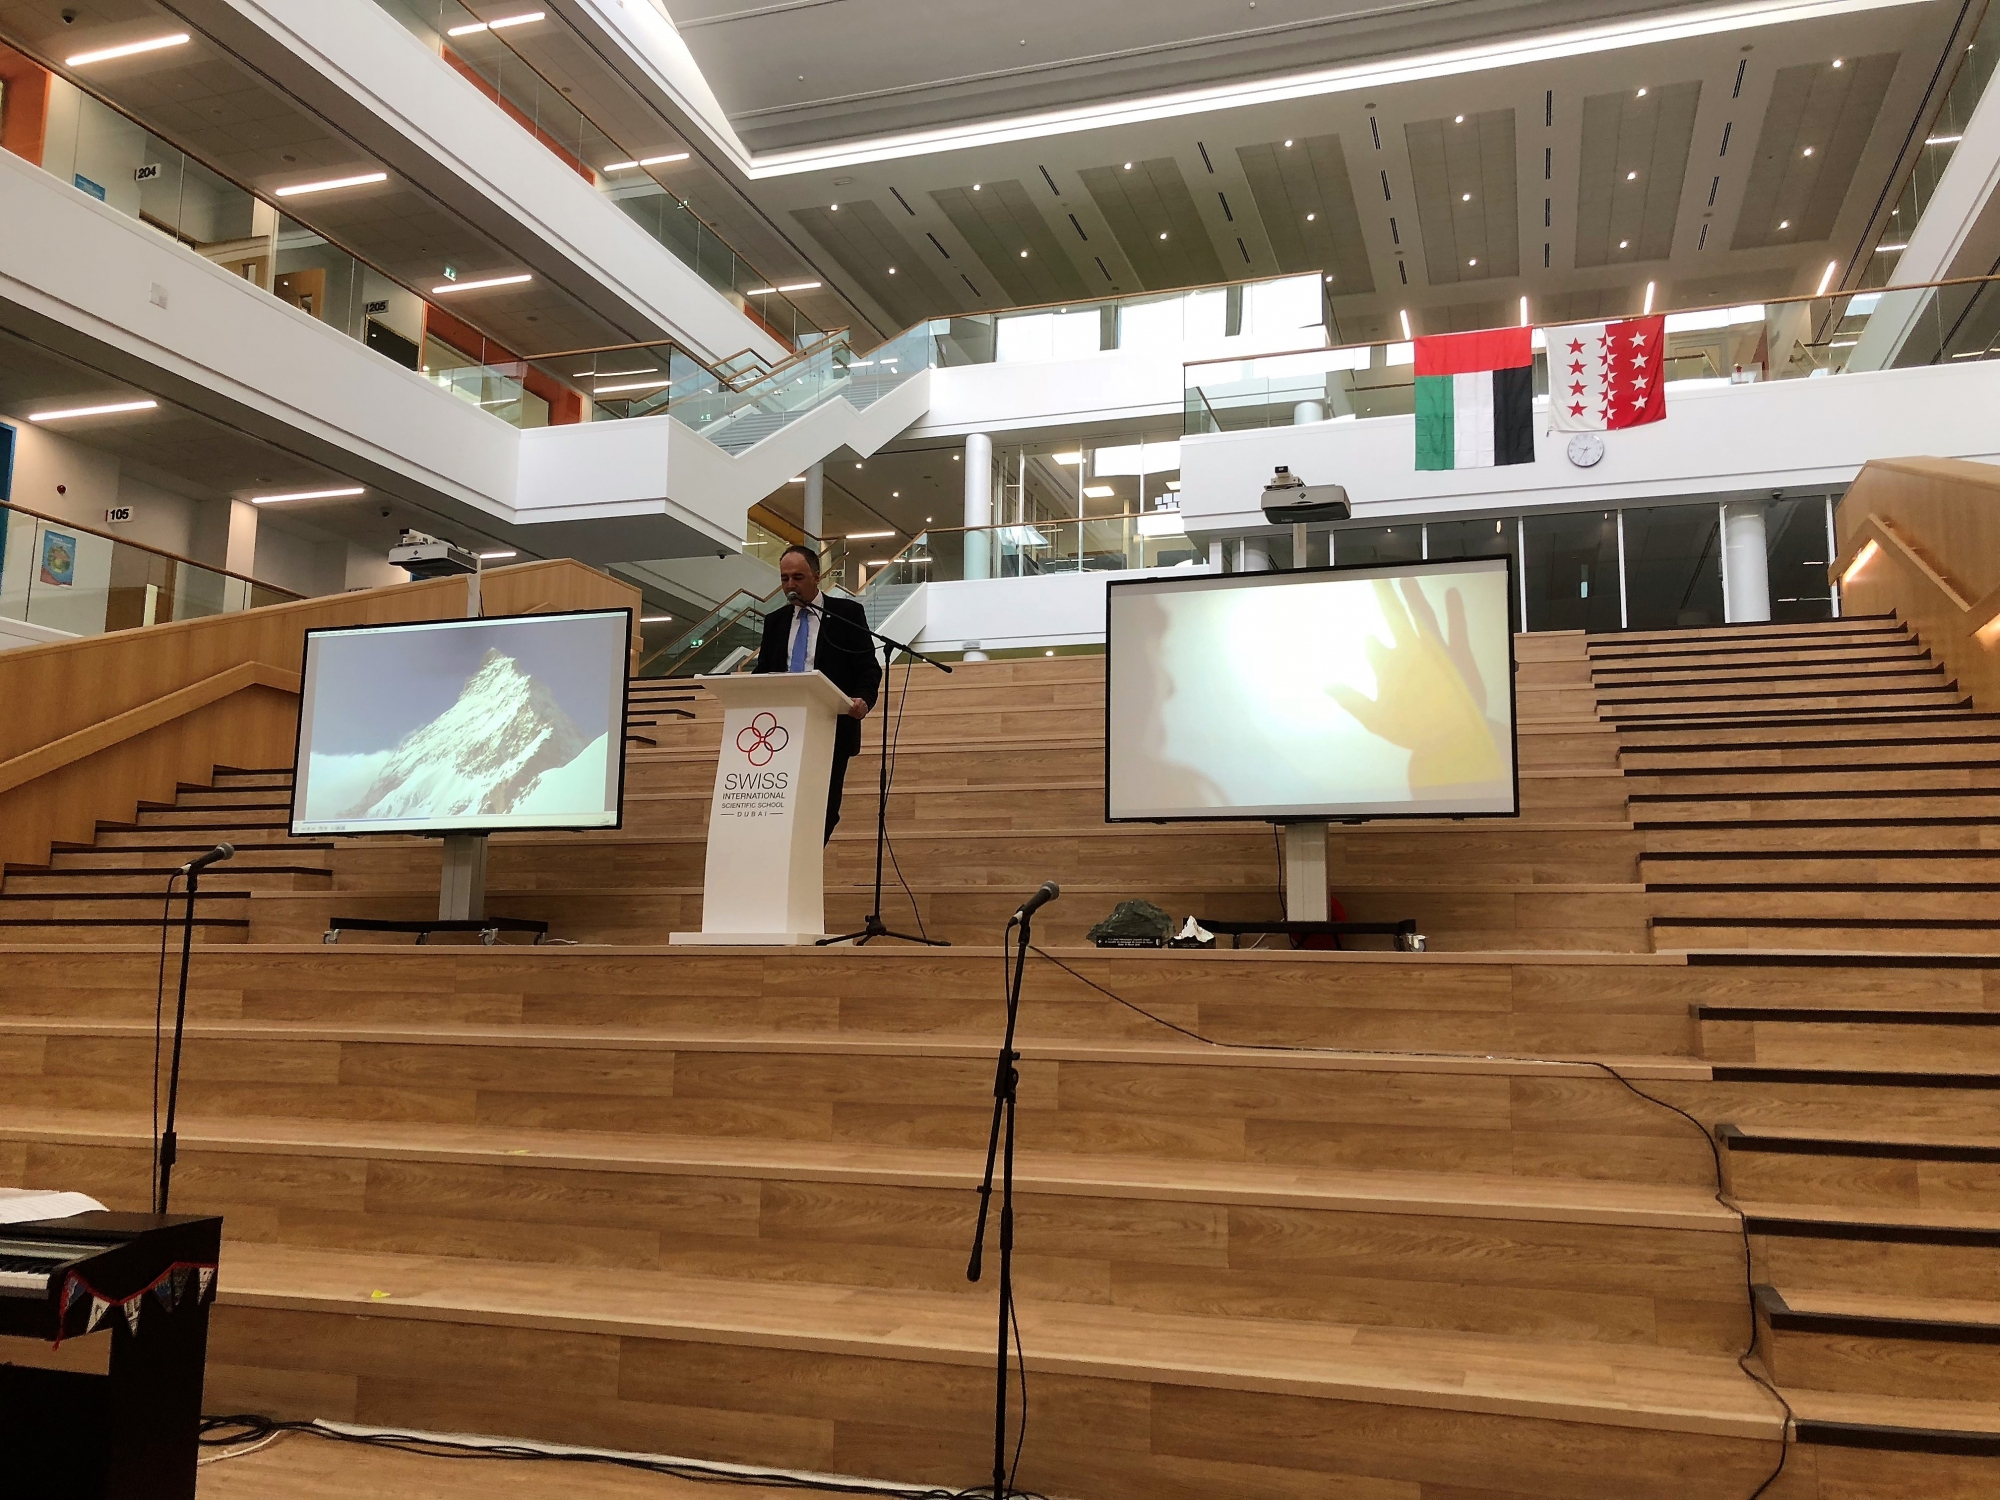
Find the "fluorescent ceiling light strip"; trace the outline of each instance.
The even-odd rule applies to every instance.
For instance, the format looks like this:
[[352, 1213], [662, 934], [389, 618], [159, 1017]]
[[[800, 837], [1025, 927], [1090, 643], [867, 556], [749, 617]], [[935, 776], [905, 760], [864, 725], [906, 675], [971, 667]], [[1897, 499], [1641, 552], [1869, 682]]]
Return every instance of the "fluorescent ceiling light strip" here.
[[1924, 143], [1928, 146], [1933, 146], [1958, 143], [1963, 139], [1962, 135], [1953, 134], [1928, 137]]
[[252, 504], [266, 504], [308, 500], [358, 497], [366, 492], [364, 487], [356, 486], [320, 490], [251, 497]]
[[150, 399], [30, 414], [28, 420], [35, 422], [40, 422], [153, 409], [157, 407], [158, 401]]
[[1805, 21], [1919, 4], [1923, 0], [1748, 0], [1688, 15], [1658, 16], [1580, 27], [1527, 41], [1510, 40], [1420, 54], [1388, 64], [1372, 63], [1295, 74], [1285, 78], [1191, 89], [1087, 106], [1022, 115], [978, 125], [916, 131], [849, 144], [746, 156], [748, 176], [761, 179], [1149, 122], [1197, 114], [1464, 75], [1509, 66], [1523, 66], [1794, 21]]
[[608, 164], [600, 170], [607, 172], [620, 171], [663, 164], [677, 163], [689, 159], [690, 152], [680, 152]]
[[546, 14], [540, 10], [497, 19], [467, 24], [449, 28], [446, 34], [452, 38], [543, 20]]
[[880, 530], [845, 534], [845, 540], [866, 540], [881, 539], [893, 537], [898, 534], [893, 530]]
[[191, 39], [188, 33], [175, 33], [143, 41], [76, 55], [65, 58], [65, 66], [74, 67], [157, 51], [187, 43]]
[[820, 281], [805, 282], [779, 286], [775, 289], [781, 293], [790, 293], [818, 289], [823, 285]]
[[574, 372], [573, 378], [613, 379], [625, 376], [642, 375], [653, 375], [658, 373], [657, 367], [644, 367], [623, 371], [584, 371]]
[[668, 622], [672, 621], [673, 616], [669, 615], [641, 615], [641, 623], [655, 623]]
[[366, 185], [386, 181], [387, 173], [379, 171], [370, 173], [274, 189], [274, 196], [281, 198], [304, 195], [353, 186]]
[[594, 389], [594, 393], [599, 395], [623, 392], [658, 389], [671, 383], [670, 379], [658, 379], [611, 386], [598, 385]]
[[1895, 243], [1891, 244], [1877, 244], [1874, 253], [1895, 253], [1907, 250], [1907, 243]]
[[762, 288], [751, 289], [744, 294], [747, 296], [759, 296], [770, 295], [776, 292], [776, 287], [760, 287]]
[[511, 550], [497, 550], [477, 553], [478, 557], [482, 560], [498, 560], [518, 557], [517, 551]]
[[526, 283], [533, 279], [529, 273], [484, 279], [465, 282], [449, 282], [431, 288], [431, 295], [437, 295]]
[[1110, 485], [1093, 485], [1084, 487], [1083, 494], [1089, 498], [1107, 498], [1113, 496], [1116, 492], [1114, 487]]

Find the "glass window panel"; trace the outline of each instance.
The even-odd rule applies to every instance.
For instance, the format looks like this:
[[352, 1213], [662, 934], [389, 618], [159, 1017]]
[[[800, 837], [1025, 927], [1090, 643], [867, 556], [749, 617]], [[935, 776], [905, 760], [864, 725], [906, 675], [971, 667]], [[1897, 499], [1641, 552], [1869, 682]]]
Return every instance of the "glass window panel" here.
[[1320, 279], [1318, 273], [1249, 284], [1244, 289], [1242, 333], [1269, 343], [1274, 340], [1305, 345], [1323, 340], [1324, 330]]
[[1824, 496], [1814, 496], [1776, 502], [1765, 509], [1768, 573], [1772, 619], [1781, 623], [1832, 618]]
[[1719, 543], [1719, 509], [1711, 503], [1632, 509], [1624, 511], [1627, 621], [1634, 631], [1715, 626], [1724, 623]]
[[1555, 515], [1532, 515], [1525, 518], [1525, 581], [1526, 629], [1530, 631], [1572, 630], [1613, 631], [1620, 629], [1617, 524], [1614, 512], [1586, 512]]
[[1423, 553], [1422, 524], [1411, 523], [1389, 527], [1374, 526], [1339, 530], [1332, 533], [1333, 563], [1340, 566], [1396, 563], [1421, 560]]
[[[1176, 295], [1169, 297], [1134, 301], [1121, 304], [1118, 313], [1118, 347], [1122, 350], [1164, 349], [1181, 344], [1184, 339], [1186, 297]], [[1220, 336], [1226, 306], [1218, 304], [1215, 334]]]

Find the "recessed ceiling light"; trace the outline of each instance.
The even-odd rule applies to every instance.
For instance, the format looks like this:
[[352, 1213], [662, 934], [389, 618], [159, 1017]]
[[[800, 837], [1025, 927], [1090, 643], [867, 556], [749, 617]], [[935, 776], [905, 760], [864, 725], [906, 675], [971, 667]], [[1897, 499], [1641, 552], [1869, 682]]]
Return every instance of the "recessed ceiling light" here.
[[977, 192], [982, 190], [983, 185], [979, 183], [976, 183], [971, 186], [973, 191]]
[[857, 461], [854, 465], [855, 470], [861, 470], [863, 467], [863, 463]]
[[1465, 118], [1462, 114], [1455, 116], [1454, 124], [1463, 124]]
[[1626, 181], [1635, 181], [1638, 174], [1635, 169], [1626, 173]]
[[251, 502], [258, 505], [296, 501], [358, 497], [366, 492], [364, 487], [355, 486], [329, 489], [251, 497]]
[[1306, 222], [1314, 222], [1316, 218], [1316, 213], [1310, 212], [1306, 215]]
[[1123, 164], [1123, 169], [1127, 171], [1132, 170], [1134, 166], [1133, 162], [1128, 161]]
[[1088, 498], [1108, 498], [1116, 494], [1114, 486], [1100, 484], [1085, 487], [1083, 491], [1084, 496]]
[[898, 273], [893, 265], [887, 268], [887, 274], [892, 276]]
[[1621, 240], [1618, 247], [1620, 250], [1629, 248], [1629, 240]]
[[1837, 69], [1843, 67], [1843, 59], [1837, 58], [1832, 60], [1831, 66]]
[[1647, 88], [1641, 87], [1636, 92], [1636, 98], [1643, 98], [1647, 96], [1648, 92]]
[[1473, 196], [1470, 192], [1462, 194], [1461, 202], [1470, 202]]
[[348, 187], [379, 183], [386, 180], [387, 172], [375, 172], [314, 182], [275, 189], [274, 196], [281, 198], [311, 194]]
[[900, 491], [892, 491], [892, 498], [900, 498]]
[[544, 19], [545, 13], [540, 10], [496, 19], [457, 26], [448, 29], [447, 36], [456, 37], [526, 24]]
[[1080, 451], [1052, 453], [1051, 457], [1054, 462], [1061, 465], [1077, 465], [1081, 463], [1083, 456]]
[[830, 211], [838, 211], [840, 206], [837, 202], [830, 204]]
[[174, 33], [147, 40], [71, 56], [65, 59], [65, 66], [75, 67], [147, 53], [184, 44], [191, 40], [188, 33]]
[[156, 408], [159, 402], [151, 399], [59, 410], [30, 414], [28, 420], [38, 422], [146, 410]]
[[1778, 226], [1779, 230], [1784, 230], [1790, 227], [1790, 220], [1781, 220]]
[[1478, 263], [1477, 257], [1468, 260], [1467, 264], [1470, 267], [1476, 267]]
[[1029, 258], [1029, 252], [1026, 248], [1019, 251], [1019, 258]]
[[1162, 241], [1168, 240], [1168, 236], [1167, 232], [1161, 232], [1158, 237]]
[[1804, 148], [1802, 154], [1806, 157], [1811, 157], [1814, 153], [1815, 148], [1809, 146]]
[[508, 276], [482, 279], [473, 281], [445, 283], [431, 288], [431, 295], [439, 295], [479, 289], [522, 284], [534, 279], [527, 273]]
[[1286, 139], [1283, 144], [1285, 148], [1291, 148], [1294, 143], [1292, 139]]

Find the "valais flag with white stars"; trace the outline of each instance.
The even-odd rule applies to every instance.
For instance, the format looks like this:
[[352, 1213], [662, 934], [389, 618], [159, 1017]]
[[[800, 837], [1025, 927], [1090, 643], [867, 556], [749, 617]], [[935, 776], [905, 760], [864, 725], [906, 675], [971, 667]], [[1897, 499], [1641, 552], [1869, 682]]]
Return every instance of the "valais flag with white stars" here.
[[1544, 334], [1549, 369], [1551, 430], [1587, 431], [1629, 428], [1665, 418], [1663, 379], [1664, 315], [1619, 321], [1546, 328]]

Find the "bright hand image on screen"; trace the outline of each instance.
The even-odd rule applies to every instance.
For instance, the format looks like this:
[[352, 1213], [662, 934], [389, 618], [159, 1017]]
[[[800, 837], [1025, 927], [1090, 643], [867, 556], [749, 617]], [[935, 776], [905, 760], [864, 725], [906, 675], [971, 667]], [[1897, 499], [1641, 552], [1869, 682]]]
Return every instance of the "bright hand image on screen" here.
[[608, 635], [616, 653], [620, 617], [605, 625], [589, 618], [513, 624], [479, 622], [483, 628], [416, 633], [339, 633], [320, 638], [298, 825], [329, 831], [391, 831], [416, 825], [506, 826], [602, 824], [616, 818], [617, 769], [611, 739], [622, 710], [622, 694], [605, 673], [589, 669], [600, 650], [578, 650], [591, 634]]
[[1113, 591], [1111, 818], [1228, 816], [1333, 817], [1379, 814], [1510, 813], [1515, 810], [1508, 578], [1504, 562], [1495, 566], [1413, 565], [1389, 577], [1374, 573], [1235, 576]]

